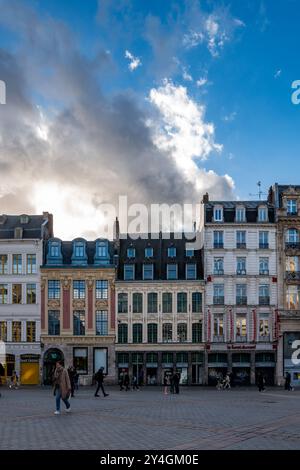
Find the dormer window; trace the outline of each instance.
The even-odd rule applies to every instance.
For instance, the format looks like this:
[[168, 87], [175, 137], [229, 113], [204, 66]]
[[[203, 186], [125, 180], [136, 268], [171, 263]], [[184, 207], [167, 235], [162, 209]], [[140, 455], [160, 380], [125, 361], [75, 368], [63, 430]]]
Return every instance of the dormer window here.
[[190, 258], [194, 256], [194, 249], [186, 249], [186, 257]]
[[98, 239], [100, 240], [96, 240], [96, 244], [94, 260], [94, 264], [98, 265], [109, 264], [110, 264], [110, 262], [109, 243], [107, 239]]
[[47, 263], [48, 264], [53, 265], [57, 265], [62, 264], [63, 261], [61, 249], [61, 241], [58, 239], [51, 239], [53, 240], [49, 240], [48, 244]]
[[148, 258], [152, 258], [153, 256], [153, 248], [151, 247], [146, 247], [145, 250], [145, 257]]
[[81, 242], [77, 242], [75, 245], [74, 250], [76, 258], [77, 257], [83, 257], [84, 255], [84, 244]]
[[177, 257], [176, 256], [176, 247], [169, 247], [168, 250], [168, 257], [173, 258]]
[[261, 222], [267, 222], [268, 220], [268, 209], [265, 207], [259, 207], [258, 210], [258, 221]]
[[297, 200], [291, 199], [290, 198], [287, 202], [287, 214], [290, 215], [297, 215]]
[[73, 241], [73, 252], [71, 260], [73, 265], [86, 265], [87, 263], [86, 245], [86, 241], [83, 239], [78, 239]]
[[223, 220], [223, 208], [221, 207], [214, 207], [214, 221], [217, 222], [222, 222]]
[[97, 256], [100, 257], [107, 257], [108, 253], [108, 249], [107, 244], [106, 242], [99, 242], [99, 244], [97, 246]]
[[236, 210], [236, 222], [245, 222], [246, 220], [246, 212], [244, 207], [237, 207]]
[[23, 224], [27, 224], [29, 223], [29, 219], [28, 215], [24, 215], [26, 214], [20, 216], [20, 223]]
[[51, 243], [49, 253], [51, 257], [59, 257], [59, 247], [58, 243]]
[[133, 247], [131, 247], [127, 249], [127, 257], [130, 258], [135, 258], [135, 248]]

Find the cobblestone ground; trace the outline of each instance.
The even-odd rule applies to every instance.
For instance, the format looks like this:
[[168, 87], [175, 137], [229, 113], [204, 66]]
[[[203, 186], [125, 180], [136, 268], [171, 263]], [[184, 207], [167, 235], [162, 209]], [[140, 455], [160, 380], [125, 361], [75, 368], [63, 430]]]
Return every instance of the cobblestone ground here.
[[213, 388], [182, 388], [179, 395], [164, 395], [161, 388], [145, 388], [141, 391], [120, 392], [117, 388], [108, 388], [109, 398], [95, 398], [91, 388], [81, 388], [72, 402], [72, 413], [66, 414], [62, 403], [62, 415], [54, 416], [54, 399], [50, 388], [22, 388], [18, 390], [2, 390], [0, 401], [0, 449], [96, 449], [100, 450], [121, 449], [195, 450], [208, 449], [300, 449], [300, 391], [288, 392], [281, 389], [269, 389], [264, 393], [260, 393], [254, 388], [236, 388], [229, 391], [218, 391]]

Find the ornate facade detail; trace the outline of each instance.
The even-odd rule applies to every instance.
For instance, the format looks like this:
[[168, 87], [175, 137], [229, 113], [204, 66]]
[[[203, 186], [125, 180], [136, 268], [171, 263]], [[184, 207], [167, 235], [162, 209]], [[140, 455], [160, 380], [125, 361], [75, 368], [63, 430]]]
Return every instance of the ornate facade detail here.
[[107, 300], [99, 299], [97, 301], [96, 299], [95, 305], [96, 309], [103, 310], [109, 309], [108, 308], [108, 304]]
[[59, 309], [60, 307], [60, 300], [54, 299], [50, 299], [52, 300], [48, 300], [48, 304], [47, 304], [50, 309]]
[[84, 309], [85, 307], [85, 300], [79, 299], [75, 299], [72, 304], [74, 309]]

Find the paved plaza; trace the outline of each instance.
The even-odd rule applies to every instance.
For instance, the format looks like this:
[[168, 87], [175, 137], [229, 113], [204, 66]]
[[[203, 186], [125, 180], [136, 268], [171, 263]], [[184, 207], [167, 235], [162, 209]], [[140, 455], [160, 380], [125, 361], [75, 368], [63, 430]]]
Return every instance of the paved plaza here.
[[124, 449], [192, 450], [213, 449], [300, 449], [300, 391], [289, 392], [276, 388], [269, 389], [264, 393], [259, 393], [256, 388], [236, 388], [229, 391], [218, 391], [213, 388], [182, 388], [179, 395], [164, 395], [160, 387], [145, 388], [141, 391], [120, 392], [115, 386], [107, 389], [110, 394], [108, 398], [97, 398], [93, 397], [94, 389], [81, 388], [72, 402], [72, 413], [66, 414], [64, 410], [60, 416], [54, 416], [55, 402], [50, 388], [22, 388], [18, 390], [2, 389], [2, 397], [0, 401], [0, 449], [96, 449], [101, 450]]

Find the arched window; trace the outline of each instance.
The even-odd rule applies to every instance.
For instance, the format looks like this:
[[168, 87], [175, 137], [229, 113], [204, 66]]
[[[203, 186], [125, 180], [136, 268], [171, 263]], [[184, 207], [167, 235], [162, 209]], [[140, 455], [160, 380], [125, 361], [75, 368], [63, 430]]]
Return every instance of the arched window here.
[[46, 259], [47, 264], [54, 265], [62, 264], [63, 261], [61, 247], [61, 240], [54, 238], [56, 239], [50, 239], [48, 243], [47, 260]]
[[72, 262], [73, 265], [86, 265], [87, 263], [86, 245], [86, 241], [83, 239], [77, 239], [73, 241], [73, 245]]

